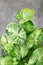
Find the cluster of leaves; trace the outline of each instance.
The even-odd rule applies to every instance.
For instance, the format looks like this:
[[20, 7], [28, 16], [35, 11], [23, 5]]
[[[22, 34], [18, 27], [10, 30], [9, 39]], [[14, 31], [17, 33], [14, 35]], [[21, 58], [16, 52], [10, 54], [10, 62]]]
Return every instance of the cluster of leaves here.
[[19, 10], [16, 15], [15, 17], [19, 20], [19, 21], [18, 25], [17, 23], [11, 23], [6, 26], [5, 31], [6, 32], [5, 36], [0, 36], [0, 43], [2, 47], [2, 56], [0, 58], [0, 65], [43, 65], [43, 45], [41, 48], [40, 45], [41, 41], [42, 43], [43, 37], [43, 28], [35, 28], [35, 27], [31, 20], [33, 17], [35, 12], [34, 11], [34, 10], [26, 8], [25, 9]]

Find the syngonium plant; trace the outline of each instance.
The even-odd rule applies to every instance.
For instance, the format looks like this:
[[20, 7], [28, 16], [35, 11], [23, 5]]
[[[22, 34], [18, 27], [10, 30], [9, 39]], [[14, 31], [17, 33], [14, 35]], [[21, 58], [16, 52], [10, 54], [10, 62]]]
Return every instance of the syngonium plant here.
[[42, 44], [40, 44], [43, 40], [43, 28], [35, 28], [34, 23], [33, 25], [32, 18], [33, 18], [35, 13], [33, 9], [24, 8], [24, 9], [18, 11], [15, 17], [17, 20], [18, 18], [19, 23], [15, 23], [13, 22], [7, 25], [5, 29], [5, 33], [6, 31], [5, 36], [0, 36], [0, 43], [2, 47], [2, 56], [0, 58], [0, 65], [43, 65], [43, 45], [41, 48], [40, 45]]

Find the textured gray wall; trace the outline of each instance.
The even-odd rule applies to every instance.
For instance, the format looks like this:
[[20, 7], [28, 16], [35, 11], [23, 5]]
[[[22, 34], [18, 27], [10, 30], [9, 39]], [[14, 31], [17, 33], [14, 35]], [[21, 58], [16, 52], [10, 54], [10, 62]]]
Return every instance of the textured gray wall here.
[[26, 8], [31, 8], [35, 10], [36, 13], [33, 19], [33, 22], [36, 27], [43, 27], [43, 0], [0, 0], [0, 35], [4, 34], [4, 28], [8, 23], [12, 21], [16, 21], [17, 20], [13, 18], [15, 17], [13, 17], [19, 9], [25, 8], [28, 7]]
[[[13, 21], [13, 22], [18, 20], [14, 19], [14, 16], [19, 9], [26, 8], [30, 8], [34, 9], [36, 13], [33, 19], [33, 22], [36, 27], [43, 27], [43, 0], [0, 0], [0, 35], [4, 35], [4, 29], [7, 24], [12, 21]], [[1, 56], [1, 52], [0, 53]], [[0, 50], [1, 51], [1, 48]]]

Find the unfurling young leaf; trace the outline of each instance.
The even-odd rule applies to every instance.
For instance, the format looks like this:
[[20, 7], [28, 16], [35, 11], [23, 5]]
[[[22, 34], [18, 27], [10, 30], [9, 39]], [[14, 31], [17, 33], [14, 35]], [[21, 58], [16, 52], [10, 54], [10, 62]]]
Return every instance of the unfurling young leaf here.
[[19, 20], [19, 23], [23, 23], [28, 21], [32, 19], [33, 18], [35, 13], [33, 9], [25, 8], [23, 9], [18, 11], [15, 17]]

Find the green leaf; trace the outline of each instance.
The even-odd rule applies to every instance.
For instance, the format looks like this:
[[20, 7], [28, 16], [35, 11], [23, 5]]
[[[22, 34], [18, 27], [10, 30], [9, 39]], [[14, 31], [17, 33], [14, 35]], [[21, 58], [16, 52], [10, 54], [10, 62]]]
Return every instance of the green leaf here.
[[[43, 61], [41, 60], [43, 55], [43, 47], [39, 48], [38, 48], [34, 51], [33, 52], [33, 53], [30, 58], [28, 64], [29, 65], [34, 65], [36, 62], [36, 65], [37, 65], [40, 59], [41, 63]], [[43, 65], [43, 64], [42, 63], [42, 65]]]
[[6, 50], [8, 55], [10, 55], [12, 57], [16, 57], [17, 60], [20, 60], [21, 58], [20, 49], [18, 45], [9, 44], [9, 42], [5, 47], [4, 51], [5, 50]]
[[18, 65], [18, 62], [14, 56], [13, 61], [13, 65]]
[[[28, 49], [26, 45], [20, 46], [20, 47], [17, 45], [9, 44], [9, 43], [5, 45], [4, 49], [3, 53], [4, 52], [4, 57], [6, 55], [10, 55], [12, 57], [16, 57], [17, 60], [19, 60], [27, 55], [28, 51]], [[5, 51], [7, 52], [5, 54], [4, 50]]]
[[7, 41], [6, 36], [1, 36], [0, 42], [2, 50], [2, 55], [5, 56], [7, 54], [5, 50], [4, 50], [7, 43]]
[[27, 46], [29, 49], [33, 47], [35, 48], [39, 47], [39, 46], [43, 39], [43, 33], [42, 28], [36, 28], [31, 34], [27, 36], [27, 41], [26, 42]]
[[22, 58], [26, 56], [28, 52], [28, 48], [27, 48], [26, 44], [22, 46], [20, 46], [20, 50]]
[[1, 52], [3, 57], [7, 56], [8, 54], [4, 47], [2, 48], [2, 52]]
[[5, 47], [8, 43], [6, 37], [7, 36], [1, 36], [0, 42], [1, 42], [2, 54], [4, 56], [8, 55], [7, 54], [7, 50], [6, 52]]
[[24, 65], [27, 65], [28, 64], [29, 56], [28, 55], [26, 56], [23, 58], [22, 58]]
[[5, 36], [1, 36], [0, 42], [1, 40], [1, 45], [4, 46], [7, 44], [7, 40]]
[[17, 64], [20, 65], [24, 65], [24, 64], [23, 60], [19, 60], [21, 61]]
[[1, 61], [1, 65], [13, 65], [13, 59], [9, 56], [4, 57]]
[[17, 65], [18, 63], [19, 62], [15, 59], [17, 58], [13, 58], [10, 56], [4, 56], [6, 57], [1, 57], [0, 60], [0, 65]]
[[22, 26], [27, 34], [28, 34], [34, 31], [35, 28], [33, 23], [31, 22], [33, 21], [26, 21], [28, 22], [24, 22], [22, 25]]
[[36, 64], [37, 65], [43, 65], [43, 56], [39, 58]]
[[18, 44], [19, 45], [23, 45], [25, 43], [26, 39], [26, 34], [24, 30], [21, 26], [16, 23], [11, 23], [7, 25], [6, 28], [6, 35], [8, 42], [9, 43]]
[[26, 45], [26, 44], [22, 46], [19, 47], [18, 45], [14, 45], [9, 43], [4, 46], [4, 51], [2, 52], [6, 51], [6, 52], [5, 56], [6, 54], [11, 56], [12, 57], [16, 57], [17, 60], [19, 60], [27, 55], [28, 51], [28, 49]]
[[33, 9], [25, 8], [23, 9], [18, 11], [15, 17], [19, 20], [19, 23], [23, 23], [32, 19], [35, 13]]
[[23, 58], [19, 61], [18, 65], [27, 65], [28, 61], [28, 60], [27, 56]]

